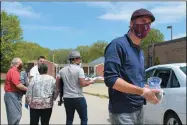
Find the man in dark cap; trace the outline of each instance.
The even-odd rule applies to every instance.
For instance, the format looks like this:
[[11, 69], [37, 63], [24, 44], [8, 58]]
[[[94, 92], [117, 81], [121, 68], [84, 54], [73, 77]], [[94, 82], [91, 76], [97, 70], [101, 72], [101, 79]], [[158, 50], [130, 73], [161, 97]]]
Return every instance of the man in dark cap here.
[[145, 80], [144, 57], [143, 53], [140, 47], [140, 42], [141, 44], [142, 39], [146, 37], [150, 30], [151, 23], [155, 21], [155, 18], [151, 12], [145, 9], [140, 9], [135, 11], [132, 15], [130, 23], [130, 28], [127, 34], [121, 37], [115, 39], [106, 47], [105, 52], [105, 58], [104, 71], [105, 83], [109, 90], [109, 110], [111, 113], [111, 120], [112, 124], [144, 124], [143, 104], [146, 104], [146, 101], [155, 104], [159, 103], [159, 101], [154, 94], [161, 92], [155, 89], [150, 89], [147, 87], [145, 87], [146, 80]]

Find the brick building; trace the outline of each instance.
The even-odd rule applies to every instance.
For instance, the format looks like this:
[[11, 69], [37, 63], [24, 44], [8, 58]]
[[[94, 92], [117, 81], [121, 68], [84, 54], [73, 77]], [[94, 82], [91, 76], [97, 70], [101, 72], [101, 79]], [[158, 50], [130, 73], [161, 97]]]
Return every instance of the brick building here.
[[[46, 60], [45, 61], [44, 63], [48, 65], [48, 73], [46, 73], [52, 76], [55, 77], [56, 75], [57, 64], [54, 63], [50, 61]], [[37, 60], [33, 60], [28, 62], [27, 63], [26, 73], [27, 71], [29, 73], [30, 70], [35, 64], [36, 66]]]
[[97, 59], [92, 61], [93, 62], [88, 63], [89, 67], [93, 70], [92, 71], [91, 73], [96, 76], [104, 76], [103, 72], [104, 74], [103, 70], [104, 72], [104, 57], [101, 57]]
[[[163, 42], [162, 43], [158, 43], [151, 45], [148, 46], [148, 55], [149, 56], [145, 57], [145, 64], [146, 68], [147, 68], [154, 65], [159, 64], [177, 63], [186, 63], [186, 37], [182, 37], [182, 38], [172, 40]], [[101, 57], [95, 60], [90, 63], [89, 64], [90, 67], [93, 67], [94, 71], [94, 74], [98, 76], [103, 76], [104, 66], [104, 57]]]
[[[84, 63], [83, 62], [82, 67], [84, 71], [85, 75], [91, 76], [95, 75], [93, 76], [103, 76], [104, 66], [104, 57], [101, 57], [97, 59], [92, 61], [93, 62], [91, 62], [87, 64], [88, 63]], [[56, 67], [57, 74], [59, 71], [59, 70], [69, 64], [58, 64], [57, 69]]]
[[6, 78], [6, 73], [0, 73], [1, 75], [1, 80], [5, 80]]
[[96, 65], [96, 76], [104, 76], [104, 64], [103, 63], [101, 64]]
[[158, 43], [151, 45], [148, 46], [148, 57], [146, 57], [146, 66], [149, 67], [155, 65], [156, 62], [156, 64], [160, 64], [177, 63], [181, 63], [185, 62], [186, 64], [186, 37], [182, 37], [182, 38], [172, 40], [163, 42], [162, 43]]
[[[186, 62], [186, 37], [182, 37], [182, 38], [172, 40], [163, 42], [162, 43], [158, 43], [151, 45], [148, 46], [148, 55], [149, 56], [145, 57], [145, 64], [146, 68], [147, 68], [156, 64], [154, 63], [157, 62], [157, 64], [161, 64], [176, 63]], [[99, 76], [103, 76], [104, 66], [104, 57], [101, 57], [87, 64], [86, 63], [82, 64], [82, 66], [86, 75], [92, 75]], [[48, 64], [49, 69], [48, 74], [53, 75], [51, 76], [56, 76], [60, 69], [66, 66], [68, 64], [55, 64], [49, 61], [46, 61], [47, 66]], [[34, 62], [32, 62], [28, 67], [30, 67], [34, 66]]]

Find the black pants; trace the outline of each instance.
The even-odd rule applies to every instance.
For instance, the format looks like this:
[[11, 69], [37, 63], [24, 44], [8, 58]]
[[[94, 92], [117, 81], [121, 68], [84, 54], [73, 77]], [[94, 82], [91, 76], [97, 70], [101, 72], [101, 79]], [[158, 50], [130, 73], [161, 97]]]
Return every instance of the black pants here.
[[49, 123], [52, 111], [52, 108], [44, 109], [34, 109], [30, 108], [30, 125], [38, 125], [40, 117], [41, 119], [41, 125], [49, 125]]
[[84, 97], [80, 97], [82, 98], [64, 98], [64, 104], [66, 111], [66, 125], [72, 125], [74, 117], [75, 110], [77, 111], [81, 120], [81, 125], [87, 125], [88, 118], [87, 117], [87, 105], [86, 101]]

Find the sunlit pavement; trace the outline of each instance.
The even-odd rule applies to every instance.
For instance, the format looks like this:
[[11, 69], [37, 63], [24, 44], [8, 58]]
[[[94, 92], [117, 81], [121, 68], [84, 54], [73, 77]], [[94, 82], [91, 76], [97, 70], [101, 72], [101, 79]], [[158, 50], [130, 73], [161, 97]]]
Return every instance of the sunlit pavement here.
[[[97, 96], [85, 95], [87, 101], [88, 109], [88, 124], [109, 124], [108, 117], [109, 119], [108, 108], [108, 99], [104, 98], [96, 97]], [[52, 114], [50, 121], [50, 124], [65, 124], [66, 120], [66, 116], [64, 106], [65, 105], [59, 106], [57, 104], [58, 98], [55, 102]], [[7, 124], [7, 120], [5, 107], [4, 100], [4, 88], [5, 87], [1, 86], [1, 124]], [[20, 124], [29, 124], [29, 110], [24, 107], [25, 98], [23, 95], [23, 101], [22, 99], [23, 104], [22, 109], [22, 118]], [[76, 111], [73, 124], [80, 124], [80, 120], [78, 115]]]

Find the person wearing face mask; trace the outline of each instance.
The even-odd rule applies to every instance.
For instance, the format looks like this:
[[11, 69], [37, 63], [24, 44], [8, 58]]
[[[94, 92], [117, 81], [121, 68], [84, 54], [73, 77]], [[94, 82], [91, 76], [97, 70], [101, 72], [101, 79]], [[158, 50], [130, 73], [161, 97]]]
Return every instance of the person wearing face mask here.
[[43, 56], [39, 56], [38, 59], [37, 64], [30, 70], [29, 77], [29, 81], [31, 81], [31, 80], [34, 76], [39, 75], [38, 67], [39, 65], [44, 63], [45, 59], [45, 57]]
[[160, 92], [160, 90], [154, 89], [150, 89], [146, 86], [145, 88], [146, 80], [145, 80], [144, 57], [143, 52], [140, 47], [142, 39], [146, 37], [150, 30], [151, 23], [155, 21], [154, 15], [149, 11], [145, 9], [139, 9], [134, 11], [131, 18], [129, 31], [123, 36], [115, 39], [106, 47], [104, 57], [105, 57], [104, 70], [104, 79], [105, 83], [109, 90], [109, 106], [110, 104], [109, 110], [111, 114], [110, 119], [112, 124], [144, 124], [143, 104], [146, 104], [146, 101], [156, 104], [160, 101], [156, 98], [155, 94]]
[[64, 80], [63, 81], [63, 94], [64, 104], [66, 111], [66, 124], [68, 125], [72, 125], [74, 117], [75, 110], [77, 111], [81, 120], [81, 125], [87, 125], [88, 118], [87, 113], [87, 104], [83, 94], [82, 88], [88, 86], [95, 82], [92, 80], [85, 80], [85, 76], [83, 68], [80, 67], [81, 59], [80, 53], [77, 51], [74, 50], [69, 53], [69, 64], [60, 70], [56, 80], [57, 82], [57, 87], [61, 92], [60, 82], [61, 84], [60, 79]]
[[5, 92], [4, 97], [4, 101], [5, 103], [7, 116], [8, 124], [18, 125], [20, 121], [22, 114], [22, 95], [23, 97], [22, 91], [27, 91], [27, 87], [26, 87], [21, 83], [20, 78], [20, 72], [22, 68], [23, 65], [21, 59], [19, 58], [14, 58], [11, 63], [11, 67], [8, 71], [6, 75], [5, 85], [4, 88]]

